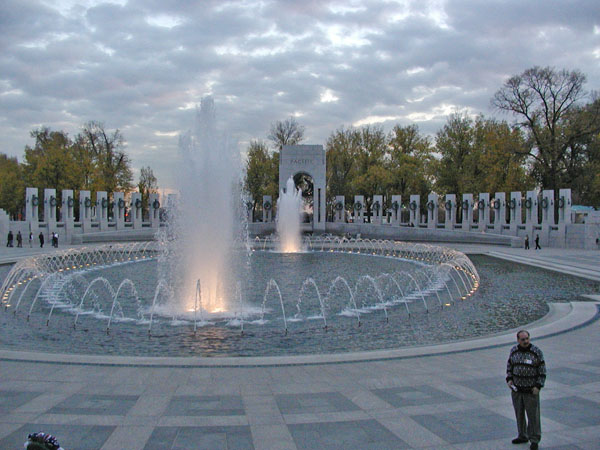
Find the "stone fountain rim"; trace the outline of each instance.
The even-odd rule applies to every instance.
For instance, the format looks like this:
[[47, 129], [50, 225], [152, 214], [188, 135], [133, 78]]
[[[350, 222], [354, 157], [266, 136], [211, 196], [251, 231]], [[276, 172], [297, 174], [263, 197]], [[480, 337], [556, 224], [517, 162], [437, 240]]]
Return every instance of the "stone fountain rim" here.
[[421, 357], [445, 355], [514, 345], [516, 330], [524, 328], [528, 329], [535, 340], [545, 339], [585, 327], [600, 319], [600, 302], [596, 301], [585, 302], [549, 303], [549, 311], [545, 316], [529, 324], [491, 335], [443, 344], [358, 352], [327, 354], [311, 354], [288, 356], [222, 357], [187, 357], [115, 356], [83, 354], [66, 354], [5, 350], [0, 347], [0, 361], [28, 362], [49, 364], [171, 368], [267, 367], [353, 363], [410, 359]]

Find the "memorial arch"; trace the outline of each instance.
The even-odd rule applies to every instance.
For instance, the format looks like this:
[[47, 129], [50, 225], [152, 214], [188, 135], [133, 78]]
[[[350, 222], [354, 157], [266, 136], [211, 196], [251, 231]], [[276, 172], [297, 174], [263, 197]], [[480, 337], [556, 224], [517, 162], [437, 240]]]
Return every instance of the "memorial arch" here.
[[284, 190], [287, 181], [290, 177], [294, 177], [298, 174], [307, 174], [312, 178], [314, 191], [313, 196], [313, 230], [325, 231], [326, 215], [326, 154], [322, 145], [284, 145], [280, 153], [279, 168], [279, 191]]

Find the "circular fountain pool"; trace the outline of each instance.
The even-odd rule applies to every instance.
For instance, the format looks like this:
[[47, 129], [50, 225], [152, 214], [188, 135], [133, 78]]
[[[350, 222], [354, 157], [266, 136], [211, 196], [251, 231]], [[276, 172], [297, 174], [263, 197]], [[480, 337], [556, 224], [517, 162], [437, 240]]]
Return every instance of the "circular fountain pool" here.
[[[5, 312], [0, 314], [0, 337], [4, 348], [79, 353], [165, 356], [244, 356], [342, 352], [390, 348], [456, 340], [501, 331], [539, 318], [548, 310], [544, 300], [573, 299], [573, 291], [590, 292], [593, 288], [580, 281], [560, 284], [555, 275], [545, 278], [535, 275], [534, 289], [527, 285], [527, 272], [507, 270], [507, 264], [476, 257], [477, 271], [463, 254], [426, 246], [395, 246], [380, 243], [336, 245], [323, 242], [310, 245], [307, 253], [282, 254], [269, 251], [270, 243], [260, 242], [255, 245], [247, 276], [228, 302], [227, 311], [184, 311], [178, 314], [166, 313], [157, 292], [155, 248], [151, 245], [104, 247], [76, 258], [65, 253], [61, 263], [57, 258], [45, 260], [46, 270], [56, 270], [37, 279], [32, 260], [25, 279], [14, 278], [16, 266], [4, 282], [3, 300]], [[502, 277], [509, 284], [500, 283], [493, 273], [501, 269], [522, 281], [512, 284], [505, 272]]]

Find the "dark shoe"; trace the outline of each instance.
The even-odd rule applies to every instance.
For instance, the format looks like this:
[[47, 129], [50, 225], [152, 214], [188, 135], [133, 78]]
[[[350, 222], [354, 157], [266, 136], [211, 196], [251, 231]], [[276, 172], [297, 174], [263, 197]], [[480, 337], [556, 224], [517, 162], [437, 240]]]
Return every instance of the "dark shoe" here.
[[512, 440], [512, 444], [518, 444], [527, 443], [528, 441], [528, 439], [520, 437], [518, 437]]
[[530, 449], [533, 450], [538, 450], [538, 443], [532, 442], [530, 446]]

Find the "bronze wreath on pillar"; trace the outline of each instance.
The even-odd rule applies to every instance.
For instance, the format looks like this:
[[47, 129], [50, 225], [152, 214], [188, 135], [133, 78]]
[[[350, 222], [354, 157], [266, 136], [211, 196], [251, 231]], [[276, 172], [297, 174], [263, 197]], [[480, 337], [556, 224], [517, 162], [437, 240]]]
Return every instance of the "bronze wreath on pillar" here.
[[340, 201], [338, 201], [335, 205], [335, 209], [338, 211], [340, 211], [344, 209], [344, 204]]
[[355, 202], [354, 206], [354, 210], [356, 211], [360, 211], [362, 210], [362, 206], [361, 202], [357, 202], [359, 201]]
[[433, 211], [434, 210], [434, 206], [435, 206], [433, 201], [431, 200], [427, 202], [427, 208], [429, 211]]
[[478, 201], [478, 209], [482, 210], [483, 209], [485, 208], [485, 200], [482, 199]]
[[118, 201], [118, 207], [119, 209], [123, 209], [125, 206], [125, 202], [121, 197]]
[[269, 211], [272, 207], [271, 203], [268, 201], [266, 201], [263, 205], [264, 210]]
[[417, 209], [417, 205], [416, 200], [415, 202], [414, 200], [410, 202], [409, 207], [411, 211], [415, 211]]
[[447, 200], [445, 203], [445, 208], [448, 212], [449, 211], [452, 209], [452, 202], [451, 200]]
[[90, 198], [89, 197], [85, 199], [84, 203], [85, 207], [89, 208], [89, 206], [90, 208], [92, 203]]

